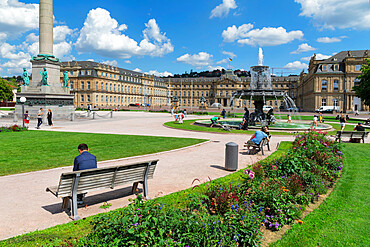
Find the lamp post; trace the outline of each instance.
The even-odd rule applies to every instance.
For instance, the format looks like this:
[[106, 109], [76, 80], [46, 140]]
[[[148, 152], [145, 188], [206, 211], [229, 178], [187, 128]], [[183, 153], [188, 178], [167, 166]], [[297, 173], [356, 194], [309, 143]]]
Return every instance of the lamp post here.
[[26, 97], [22, 97], [21, 96], [20, 101], [22, 105], [22, 113], [23, 125], [23, 129], [25, 127], [24, 114], [24, 104], [26, 101]]

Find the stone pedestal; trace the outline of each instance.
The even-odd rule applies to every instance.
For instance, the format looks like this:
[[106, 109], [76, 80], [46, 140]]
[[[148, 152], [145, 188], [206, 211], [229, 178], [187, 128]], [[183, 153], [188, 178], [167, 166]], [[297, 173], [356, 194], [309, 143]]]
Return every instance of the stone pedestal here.
[[[61, 84], [60, 66], [60, 62], [53, 57], [49, 60], [46, 56], [43, 60], [41, 55], [32, 60], [32, 82], [30, 82], [30, 86], [21, 86], [21, 93], [17, 94], [17, 103], [15, 113], [18, 118], [22, 119], [22, 108], [19, 99], [22, 97], [26, 97], [27, 101], [25, 103], [25, 111], [29, 111], [30, 117], [36, 119], [38, 110], [42, 107], [46, 116], [47, 109], [51, 109], [54, 119], [64, 119], [69, 118], [74, 111], [74, 96], [70, 94], [68, 88], [63, 88]], [[42, 77], [39, 73], [46, 68], [48, 75], [47, 81], [48, 85], [42, 85]]]

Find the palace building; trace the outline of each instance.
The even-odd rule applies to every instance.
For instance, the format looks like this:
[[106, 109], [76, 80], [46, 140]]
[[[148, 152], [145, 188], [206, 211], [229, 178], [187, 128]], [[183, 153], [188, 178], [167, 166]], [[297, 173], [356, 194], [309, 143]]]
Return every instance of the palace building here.
[[[119, 108], [126, 107], [132, 104], [148, 105], [168, 109], [175, 105], [182, 109], [194, 110], [204, 105], [209, 107], [214, 103], [218, 103], [224, 107], [230, 107], [232, 93], [238, 90], [249, 90], [251, 76], [237, 76], [232, 70], [228, 70], [219, 77], [162, 78], [91, 61], [72, 61], [62, 63], [61, 70], [61, 83], [63, 78], [63, 72], [67, 70], [69, 78], [69, 90], [74, 96], [75, 107], [84, 108], [90, 105], [94, 108]], [[317, 60], [315, 55], [311, 58], [307, 74], [303, 72], [298, 76], [294, 75], [288, 76], [278, 76], [272, 75], [271, 80], [273, 89], [286, 92], [301, 110], [308, 111], [314, 111], [322, 106], [336, 106], [345, 112], [352, 111], [369, 111], [369, 107], [364, 105], [352, 90], [353, 86], [360, 81], [356, 78], [361, 74], [361, 65], [366, 63], [366, 58], [369, 58], [368, 50], [360, 50], [356, 51], [343, 51], [327, 59]], [[253, 99], [234, 99], [233, 108], [254, 108]], [[283, 100], [267, 100], [266, 105], [272, 106], [275, 110], [287, 108]]]
[[[249, 89], [250, 81], [251, 77], [239, 77], [234, 74], [232, 70], [227, 70], [225, 74], [221, 75], [221, 77], [211, 77], [189, 78], [166, 78], [168, 85], [170, 96], [178, 98], [180, 107], [189, 109], [196, 108], [202, 105], [201, 100], [205, 100], [208, 107], [214, 103], [219, 103], [225, 107], [229, 107], [232, 93], [238, 90]], [[296, 89], [298, 84], [299, 76], [274, 76], [271, 78], [273, 89], [286, 91], [291, 98], [295, 101], [297, 94]], [[243, 108], [247, 106], [249, 108], [254, 108], [252, 100], [234, 99], [233, 107], [238, 108]], [[271, 106], [276, 110], [280, 107], [285, 107], [283, 100], [271, 100], [266, 102], [266, 104]]]
[[167, 84], [164, 79], [151, 75], [123, 69], [117, 67], [95, 62], [87, 61], [73, 61], [69, 62], [62, 62], [61, 71], [61, 83], [63, 79], [63, 72], [67, 70], [69, 78], [69, 89], [71, 94], [74, 94], [74, 101], [75, 107], [83, 108], [89, 105], [95, 108], [117, 108], [131, 104], [141, 104], [159, 106], [163, 106], [168, 104], [168, 93]]
[[369, 54], [368, 50], [359, 50], [355, 51], [343, 51], [338, 53], [327, 59], [317, 60], [315, 55], [311, 58], [307, 74], [302, 72], [300, 76], [297, 92], [297, 106], [307, 111], [314, 111], [322, 106], [339, 106], [340, 110], [344, 112], [353, 111], [369, 111], [369, 106], [364, 105], [360, 98], [356, 97], [355, 93], [352, 89], [354, 85], [359, 82], [358, 76], [361, 75], [361, 66], [366, 63], [366, 58], [369, 58]]

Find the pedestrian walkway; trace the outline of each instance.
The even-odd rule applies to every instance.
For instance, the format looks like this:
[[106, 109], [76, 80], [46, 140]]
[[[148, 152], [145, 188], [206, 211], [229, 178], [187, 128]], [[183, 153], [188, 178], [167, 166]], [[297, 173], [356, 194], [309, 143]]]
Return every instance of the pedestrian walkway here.
[[[276, 149], [278, 142], [286, 140], [293, 140], [294, 136], [273, 136], [271, 140], [271, 152], [266, 152], [266, 156], [259, 154], [251, 156], [243, 153], [243, 144], [251, 135], [205, 133], [185, 131], [164, 127], [163, 123], [173, 120], [169, 114], [138, 112], [117, 112], [113, 119], [104, 119], [84, 121], [54, 121], [54, 127], [41, 127], [45, 130], [60, 131], [123, 134], [180, 137], [208, 139], [206, 143], [186, 148], [162, 153], [102, 162], [98, 162], [98, 167], [132, 163], [152, 159], [160, 159], [154, 174], [154, 179], [148, 180], [149, 197], [154, 198], [191, 187], [194, 179], [198, 179], [202, 182], [232, 173], [223, 169], [224, 165], [225, 144], [230, 141], [239, 144], [239, 169], [244, 168], [267, 156]], [[70, 160], [71, 166], [53, 169], [0, 177], [0, 240], [29, 232], [46, 228], [71, 221], [68, 214], [61, 210], [61, 199], [57, 198], [44, 190], [49, 186], [57, 185], [61, 173], [71, 171], [74, 160]], [[81, 218], [119, 208], [128, 205], [128, 199], [135, 197], [129, 193], [132, 188], [128, 185], [118, 189], [101, 191], [88, 194], [85, 200], [87, 207], [79, 208], [79, 214]], [[105, 201], [113, 205], [108, 209], [101, 209], [100, 207]]]

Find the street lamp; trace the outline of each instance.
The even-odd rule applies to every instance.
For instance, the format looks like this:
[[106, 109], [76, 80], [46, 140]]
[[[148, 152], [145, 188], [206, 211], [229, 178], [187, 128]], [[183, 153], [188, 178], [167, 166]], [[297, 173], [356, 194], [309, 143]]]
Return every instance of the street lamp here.
[[23, 125], [23, 129], [25, 127], [24, 114], [24, 104], [26, 101], [26, 97], [22, 97], [21, 96], [20, 101], [22, 105], [22, 113]]

